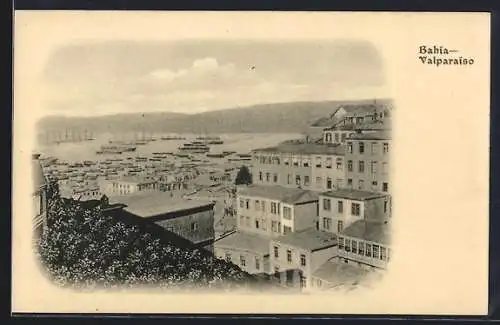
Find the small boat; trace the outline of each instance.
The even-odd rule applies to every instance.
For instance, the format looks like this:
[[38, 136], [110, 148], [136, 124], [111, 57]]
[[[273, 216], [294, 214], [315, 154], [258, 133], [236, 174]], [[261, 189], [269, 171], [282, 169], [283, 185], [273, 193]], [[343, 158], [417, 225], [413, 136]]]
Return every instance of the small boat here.
[[181, 136], [163, 136], [162, 135], [161, 140], [186, 140], [186, 138]]

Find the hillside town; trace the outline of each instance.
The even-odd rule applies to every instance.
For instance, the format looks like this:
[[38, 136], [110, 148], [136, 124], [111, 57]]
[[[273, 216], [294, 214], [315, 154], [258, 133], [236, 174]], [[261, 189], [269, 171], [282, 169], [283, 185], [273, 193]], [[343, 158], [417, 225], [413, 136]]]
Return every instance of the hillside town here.
[[[167, 235], [178, 237], [193, 247], [207, 251], [217, 258], [238, 266], [241, 270], [284, 287], [303, 292], [337, 290], [349, 290], [358, 286], [366, 286], [383, 275], [392, 255], [391, 236], [392, 203], [391, 190], [391, 131], [392, 105], [374, 102], [359, 104], [343, 104], [331, 109], [332, 114], [314, 121], [302, 138], [289, 139], [274, 146], [253, 149], [249, 152], [214, 151], [209, 149], [225, 142], [217, 136], [189, 139], [183, 135], [135, 140], [131, 143], [117, 142], [111, 143], [99, 155], [99, 159], [80, 161], [67, 161], [37, 153], [33, 158], [35, 216], [34, 225], [35, 239], [44, 233], [47, 217], [47, 184], [56, 181], [61, 198], [99, 207], [114, 218], [132, 220], [158, 227]], [[151, 155], [121, 155], [149, 142], [182, 141], [177, 151], [155, 152]]]

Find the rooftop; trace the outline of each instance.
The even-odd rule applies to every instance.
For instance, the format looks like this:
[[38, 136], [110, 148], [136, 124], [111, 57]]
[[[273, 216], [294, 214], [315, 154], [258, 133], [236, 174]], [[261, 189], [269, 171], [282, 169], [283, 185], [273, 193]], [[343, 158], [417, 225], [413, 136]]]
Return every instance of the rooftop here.
[[217, 247], [225, 247], [248, 251], [263, 254], [268, 254], [270, 245], [270, 238], [258, 235], [241, 232], [235, 232], [231, 234], [216, 241], [214, 244]]
[[146, 177], [134, 176], [128, 175], [126, 175], [119, 178], [118, 181], [123, 182], [131, 183], [146, 184], [155, 182], [154, 180]]
[[250, 186], [242, 188], [238, 191], [238, 195], [256, 197], [266, 198], [279, 201], [290, 204], [296, 204], [314, 201], [317, 201], [319, 197], [318, 193], [302, 189], [294, 188], [287, 188], [279, 186], [268, 186], [250, 185]]
[[342, 234], [345, 236], [361, 239], [368, 241], [376, 242], [382, 244], [390, 244], [390, 226], [382, 222], [376, 221], [358, 220], [353, 223], [344, 230]]
[[257, 152], [282, 153], [303, 154], [314, 154], [337, 155], [345, 155], [345, 146], [338, 144], [329, 144], [307, 143], [282, 143], [277, 146], [264, 148], [255, 149], [252, 151]]
[[312, 277], [320, 279], [323, 281], [328, 282], [329, 286], [348, 285], [353, 284], [358, 282], [369, 272], [365, 269], [341, 262], [336, 258], [331, 258], [323, 264], [313, 273]]
[[159, 192], [155, 193], [143, 193], [118, 196], [109, 196], [109, 204], [114, 204], [121, 203], [126, 205], [124, 210], [138, 216], [145, 218], [152, 217], [164, 214], [188, 210], [190, 209], [213, 206], [214, 202], [203, 200], [190, 200], [177, 197], [173, 197], [169, 194], [164, 192]]
[[350, 189], [337, 189], [339, 190], [334, 190], [326, 192], [321, 193], [322, 196], [326, 196], [336, 198], [341, 198], [361, 201], [374, 199], [389, 196], [388, 194], [365, 191]]
[[347, 130], [345, 131], [353, 130], [351, 131], [358, 130], [362, 131], [365, 130], [391, 130], [391, 120], [388, 118], [384, 118], [386, 119], [381, 120], [365, 122], [361, 123], [345, 123], [341, 121], [334, 125], [324, 129], [327, 130]]
[[314, 127], [329, 127], [336, 123], [340, 121], [336, 115], [339, 109], [343, 109], [346, 113], [347, 116], [364, 116], [372, 113], [376, 110], [387, 108], [393, 108], [389, 101], [385, 100], [379, 103], [365, 103], [351, 104], [339, 105], [335, 111], [329, 116], [323, 117], [315, 121], [312, 125]]
[[309, 228], [304, 230], [293, 232], [279, 237], [274, 239], [274, 241], [280, 243], [290, 245], [295, 247], [313, 251], [328, 247], [333, 246], [337, 244], [337, 238], [335, 234], [318, 230], [315, 228]]
[[378, 131], [367, 133], [359, 133], [353, 134], [347, 139], [367, 140], [388, 140], [392, 139], [391, 134], [391, 132], [386, 130], [387, 131]]

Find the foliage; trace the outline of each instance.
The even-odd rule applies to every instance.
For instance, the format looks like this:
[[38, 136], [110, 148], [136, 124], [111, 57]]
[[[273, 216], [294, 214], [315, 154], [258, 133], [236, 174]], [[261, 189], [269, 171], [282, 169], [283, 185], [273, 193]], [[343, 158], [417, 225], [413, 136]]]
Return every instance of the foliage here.
[[124, 223], [102, 213], [100, 205], [94, 208], [85, 208], [75, 201], [68, 202], [60, 200], [57, 188], [51, 186], [49, 190], [48, 221], [48, 228], [39, 241], [38, 253], [50, 276], [55, 282], [62, 286], [81, 287], [93, 287], [97, 286], [114, 287], [121, 285], [135, 286], [147, 284], [161, 287], [204, 288], [241, 288], [253, 283], [254, 278], [231, 263], [217, 259], [204, 251], [182, 248], [164, 242], [137, 226]]
[[252, 176], [247, 166], [242, 166], [239, 171], [236, 177], [235, 182], [236, 185], [248, 185], [252, 184]]

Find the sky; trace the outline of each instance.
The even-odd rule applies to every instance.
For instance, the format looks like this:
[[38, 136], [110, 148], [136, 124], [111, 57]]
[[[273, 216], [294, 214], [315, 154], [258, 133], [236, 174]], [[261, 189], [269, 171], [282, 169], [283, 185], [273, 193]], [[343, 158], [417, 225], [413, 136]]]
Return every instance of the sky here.
[[381, 98], [386, 96], [383, 89], [386, 82], [383, 59], [375, 46], [370, 42], [361, 40], [313, 40], [309, 41], [225, 40], [147, 41], [109, 41], [101, 40], [69, 44], [57, 48], [49, 57], [42, 71], [43, 104], [48, 113], [83, 116], [123, 113], [164, 111], [194, 113], [266, 103], [278, 102]]

